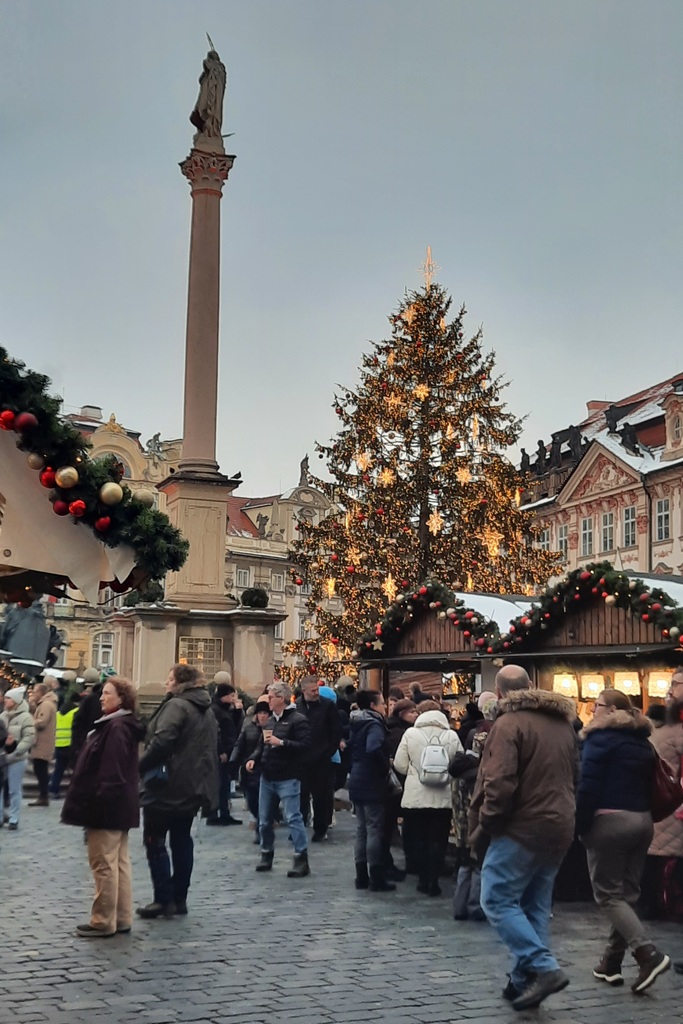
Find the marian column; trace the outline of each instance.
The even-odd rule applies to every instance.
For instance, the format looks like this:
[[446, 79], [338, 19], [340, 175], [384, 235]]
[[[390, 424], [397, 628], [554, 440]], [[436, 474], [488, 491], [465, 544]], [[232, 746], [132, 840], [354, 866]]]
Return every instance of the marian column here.
[[237, 485], [219, 472], [216, 454], [220, 289], [220, 206], [223, 187], [236, 157], [225, 154], [221, 131], [226, 70], [217, 53], [212, 48], [204, 61], [198, 99], [189, 121], [197, 128], [190, 154], [179, 166], [190, 184], [192, 204], [185, 361], [183, 446], [178, 472], [160, 485], [167, 497], [168, 515], [190, 542], [189, 557], [184, 567], [167, 578], [167, 597], [180, 606], [218, 610], [235, 606], [225, 595], [224, 574], [228, 496]]

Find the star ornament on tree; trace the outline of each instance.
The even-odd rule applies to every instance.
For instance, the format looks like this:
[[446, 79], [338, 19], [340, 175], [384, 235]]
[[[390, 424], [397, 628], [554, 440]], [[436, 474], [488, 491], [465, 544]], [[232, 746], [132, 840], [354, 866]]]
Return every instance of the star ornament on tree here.
[[400, 396], [396, 393], [392, 393], [386, 400], [387, 404], [392, 410], [398, 408], [401, 404], [401, 400]]
[[366, 472], [372, 463], [372, 460], [368, 452], [358, 453], [358, 455], [356, 458], [356, 462], [361, 472]]
[[430, 394], [430, 390], [428, 386], [424, 384], [420, 384], [414, 389], [414, 393], [415, 397], [421, 401], [425, 401]]
[[414, 302], [406, 308], [402, 314], [402, 319], [411, 327], [416, 315], [416, 310]]
[[395, 600], [398, 590], [396, 582], [391, 573], [390, 572], [386, 579], [382, 585], [383, 592], [389, 601], [392, 602]]
[[466, 484], [470, 482], [472, 478], [471, 472], [469, 468], [464, 465], [457, 470], [456, 475], [458, 482], [462, 484]]
[[430, 532], [435, 536], [439, 534], [443, 527], [445, 521], [438, 510], [433, 510], [427, 521], [427, 525]]
[[395, 473], [389, 468], [384, 468], [380, 473], [378, 477], [378, 481], [381, 486], [390, 486], [394, 483], [395, 479]]
[[376, 639], [372, 644], [372, 648], [377, 651], [381, 651], [382, 650], [384, 645], [383, 641]]
[[482, 534], [482, 539], [490, 557], [495, 558], [500, 554], [500, 543], [504, 536], [499, 532], [490, 528], [486, 528]]

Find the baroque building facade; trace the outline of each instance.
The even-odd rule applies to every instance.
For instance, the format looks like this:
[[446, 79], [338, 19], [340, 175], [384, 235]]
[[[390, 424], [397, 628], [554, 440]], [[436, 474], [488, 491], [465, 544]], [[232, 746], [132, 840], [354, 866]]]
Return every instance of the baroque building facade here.
[[[231, 496], [228, 500], [228, 516], [225, 547], [225, 590], [237, 599], [248, 587], [261, 587], [269, 594], [271, 608], [288, 616], [275, 629], [275, 664], [281, 664], [284, 643], [305, 635], [312, 627], [306, 609], [307, 589], [292, 584], [288, 551], [294, 539], [297, 522], [303, 519], [316, 522], [330, 510], [330, 502], [322, 493], [308, 484], [306, 473], [302, 470], [298, 486], [284, 493], [258, 498]], [[66, 417], [91, 441], [93, 458], [113, 454], [124, 466], [124, 481], [133, 491], [144, 489], [154, 491], [158, 508], [165, 510], [165, 494], [156, 490], [156, 484], [176, 472], [182, 455], [182, 439], [162, 441], [157, 433], [142, 446], [139, 433], [120, 424], [113, 412], [106, 421], [99, 406], [84, 406], [79, 412]], [[96, 607], [87, 604], [77, 591], [65, 599], [49, 598], [46, 610], [48, 621], [53, 622], [63, 642], [56, 666], [82, 671], [87, 667], [119, 666], [121, 659], [116, 631], [108, 626], [107, 616], [125, 605], [126, 597], [107, 590], [102, 593], [102, 603]]]
[[607, 560], [620, 569], [663, 575], [683, 574], [683, 373], [616, 402], [588, 402], [586, 418], [579, 424], [555, 433], [549, 445], [540, 440], [534, 460], [522, 450], [522, 468], [526, 471], [528, 484], [522, 501], [533, 514], [540, 532], [537, 544], [561, 553], [567, 571], [597, 560]]

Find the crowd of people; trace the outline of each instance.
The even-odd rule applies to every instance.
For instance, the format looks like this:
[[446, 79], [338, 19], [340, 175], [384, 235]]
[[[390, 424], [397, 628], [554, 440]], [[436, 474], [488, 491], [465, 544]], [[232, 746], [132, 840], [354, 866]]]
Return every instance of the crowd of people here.
[[[414, 683], [408, 698], [399, 687], [385, 695], [372, 689], [330, 688], [315, 676], [304, 678], [295, 694], [284, 681], [271, 682], [256, 701], [236, 691], [227, 673], [217, 674], [211, 695], [199, 670], [179, 663], [170, 669], [164, 697], [145, 726], [136, 715], [135, 689], [126, 679], [90, 671], [82, 693], [47, 676], [30, 690], [16, 686], [5, 692], [0, 724], [0, 807], [10, 831], [19, 828], [24, 770], [30, 757], [39, 791], [32, 807], [43, 807], [60, 794], [65, 768], [73, 768], [60, 816], [64, 823], [83, 828], [95, 892], [89, 920], [76, 928], [82, 937], [103, 938], [131, 931], [134, 916], [128, 834], [141, 823], [153, 895], [135, 911], [146, 920], [187, 914], [194, 859], [192, 824], [199, 813], [209, 825], [242, 825], [231, 812], [236, 784], [240, 785], [260, 849], [255, 871], [274, 870], [277, 822], [283, 825], [294, 855], [286, 877], [297, 880], [310, 874], [309, 840], [324, 843], [335, 818], [335, 792], [346, 787], [355, 818], [355, 889], [394, 894], [409, 875], [415, 876], [418, 893], [439, 898], [449, 843], [454, 855], [453, 919], [490, 922], [511, 953], [512, 965], [502, 994], [517, 1011], [535, 1007], [570, 982], [551, 950], [550, 924], [556, 880], [567, 851], [581, 841], [594, 898], [608, 924], [608, 941], [592, 975], [611, 986], [624, 985], [623, 961], [629, 949], [635, 961], [634, 994], [646, 991], [671, 965], [670, 956], [651, 941], [643, 918], [657, 916], [680, 921], [683, 901], [683, 809], [678, 805], [683, 754], [683, 673], [675, 675], [664, 712], [641, 713], [623, 692], [607, 688], [598, 697], [591, 722], [582, 729], [574, 702], [557, 693], [534, 688], [524, 668], [508, 664], [497, 673], [494, 691], [484, 692], [456, 718], [449, 703], [430, 698]], [[663, 811], [661, 775], [668, 789]], [[393, 857], [403, 848], [403, 868]]]

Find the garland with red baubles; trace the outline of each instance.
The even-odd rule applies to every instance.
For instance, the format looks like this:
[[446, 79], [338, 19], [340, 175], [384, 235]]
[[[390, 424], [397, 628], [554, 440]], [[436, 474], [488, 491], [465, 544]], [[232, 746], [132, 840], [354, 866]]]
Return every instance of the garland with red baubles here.
[[17, 433], [17, 447], [27, 453], [27, 465], [39, 474], [40, 483], [47, 490], [55, 515], [70, 516], [75, 524], [83, 524], [91, 528], [98, 538], [111, 548], [125, 543], [134, 549], [137, 568], [149, 579], [161, 579], [167, 572], [179, 570], [186, 560], [189, 545], [164, 514], [153, 508], [154, 496], [150, 490], [135, 494], [122, 482], [124, 468], [114, 455], [92, 460], [89, 454], [91, 445], [78, 430], [60, 416], [60, 400], [49, 396], [50, 379], [27, 369], [23, 363], [13, 359], [0, 347], [0, 429]]
[[382, 660], [394, 652], [401, 638], [417, 618], [430, 613], [451, 621], [452, 625], [460, 630], [478, 654], [505, 655], [524, 652], [558, 630], [568, 615], [576, 614], [588, 605], [604, 601], [605, 605], [623, 608], [646, 623], [651, 623], [660, 631], [663, 638], [677, 644], [683, 629], [683, 611], [660, 587], [651, 588], [641, 580], [618, 571], [608, 562], [599, 562], [572, 571], [556, 584], [549, 584], [526, 612], [501, 629], [495, 621], [484, 621], [477, 611], [466, 607], [464, 600], [437, 581], [427, 581], [415, 590], [400, 594], [372, 630], [363, 636], [353, 656], [355, 660]]

